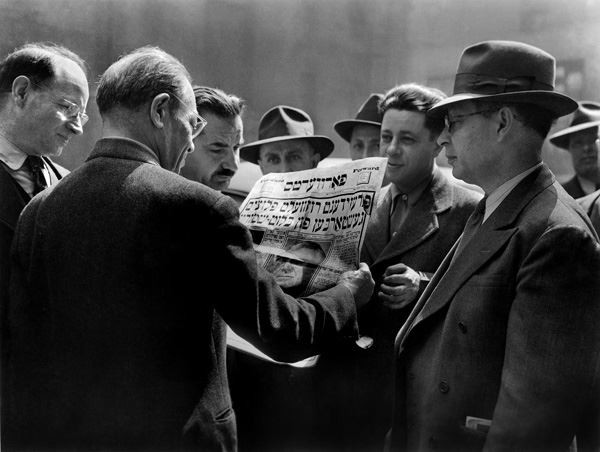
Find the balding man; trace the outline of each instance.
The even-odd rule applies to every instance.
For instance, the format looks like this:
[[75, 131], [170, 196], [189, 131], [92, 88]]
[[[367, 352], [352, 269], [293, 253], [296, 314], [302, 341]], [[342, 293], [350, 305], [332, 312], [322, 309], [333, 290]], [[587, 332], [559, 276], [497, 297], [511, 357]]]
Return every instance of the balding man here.
[[68, 171], [52, 161], [49, 156], [59, 156], [72, 136], [81, 134], [88, 118], [85, 112], [89, 94], [85, 63], [78, 55], [61, 46], [43, 43], [33, 43], [22, 46], [11, 53], [0, 63], [0, 302], [5, 301], [8, 287], [9, 251], [19, 214], [32, 197], [48, 186], [55, 185]]
[[24, 210], [16, 230], [8, 316], [9, 338], [3, 448], [34, 450], [236, 450], [236, 432], [225, 367], [225, 321], [241, 335], [280, 359], [299, 359], [315, 353], [325, 343], [337, 337], [357, 337], [356, 308], [366, 302], [374, 286], [367, 267], [344, 274], [336, 287], [302, 300], [285, 295], [270, 275], [258, 268], [249, 231], [239, 222], [236, 204], [228, 197], [177, 174], [206, 122], [197, 112], [189, 73], [177, 59], [157, 48], [143, 47], [124, 56], [106, 70], [100, 79], [96, 99], [103, 122], [103, 134], [84, 164], [52, 190], [37, 196]]

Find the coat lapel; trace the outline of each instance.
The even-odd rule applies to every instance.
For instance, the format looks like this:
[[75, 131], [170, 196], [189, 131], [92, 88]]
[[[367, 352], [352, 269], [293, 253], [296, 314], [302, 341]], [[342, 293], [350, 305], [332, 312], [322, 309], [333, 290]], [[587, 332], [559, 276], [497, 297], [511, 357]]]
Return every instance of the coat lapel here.
[[375, 210], [368, 226], [364, 241], [366, 255], [370, 256], [369, 262], [373, 262], [379, 256], [386, 246], [388, 242], [389, 230], [389, 214], [391, 206], [391, 191], [389, 185], [381, 189], [380, 196], [381, 201]]
[[10, 174], [5, 170], [3, 165], [0, 164], [0, 193], [2, 193], [2, 202], [0, 202], [0, 222], [6, 224], [9, 228], [14, 230], [16, 226], [19, 215], [29, 200], [29, 196], [25, 192], [14, 180]]
[[[403, 254], [419, 245], [439, 229], [438, 214], [452, 207], [453, 197], [451, 188], [446, 178], [436, 165], [430, 185], [425, 189], [416, 203], [412, 206], [408, 216], [402, 227], [402, 231], [392, 237], [389, 243], [385, 243], [385, 237], [381, 231], [374, 239], [383, 243], [375, 263], [388, 260]], [[386, 212], [389, 212], [389, 204], [391, 204], [391, 197]], [[386, 224], [390, 225], [387, 216]]]
[[450, 263], [457, 247], [456, 243], [445, 258], [426, 289], [416, 304], [407, 321], [397, 336], [396, 341], [396, 346], [401, 347], [403, 341], [413, 328], [419, 323], [441, 309], [452, 300], [457, 291], [462, 287], [469, 278], [501, 249], [518, 229], [515, 223], [518, 216], [525, 207], [535, 196], [554, 182], [554, 177], [546, 166], [542, 167], [526, 177], [515, 188], [479, 229], [450, 267]]

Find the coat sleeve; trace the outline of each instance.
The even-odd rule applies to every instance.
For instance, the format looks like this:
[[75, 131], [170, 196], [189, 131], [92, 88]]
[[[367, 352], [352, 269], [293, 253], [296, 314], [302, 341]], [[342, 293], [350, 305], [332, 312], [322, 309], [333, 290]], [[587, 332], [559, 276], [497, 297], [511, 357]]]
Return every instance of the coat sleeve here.
[[580, 228], [563, 226], [547, 230], [536, 243], [525, 258], [517, 276], [516, 294], [511, 308], [507, 327], [505, 353], [500, 390], [486, 444], [485, 450], [567, 450], [577, 429], [584, 421], [582, 414], [598, 403], [599, 389], [597, 385], [600, 354], [600, 247], [591, 234]]
[[258, 267], [250, 233], [239, 221], [236, 208], [227, 200], [220, 202], [215, 210], [214, 227], [216, 231], [212, 246], [215, 251], [215, 269], [229, 272], [231, 284], [222, 289], [224, 295], [217, 298], [215, 308], [234, 331], [277, 360], [284, 361], [295, 361], [318, 353], [322, 346], [341, 338], [358, 339], [358, 329], [354, 299], [349, 289], [339, 285], [305, 298], [296, 299], [284, 293], [269, 273]]

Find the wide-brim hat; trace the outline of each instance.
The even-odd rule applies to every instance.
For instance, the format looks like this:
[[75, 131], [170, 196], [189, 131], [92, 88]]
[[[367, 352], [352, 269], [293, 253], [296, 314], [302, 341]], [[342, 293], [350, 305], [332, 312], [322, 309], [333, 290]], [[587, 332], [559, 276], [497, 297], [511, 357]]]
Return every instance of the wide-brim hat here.
[[553, 113], [555, 117], [567, 115], [577, 108], [577, 103], [568, 96], [554, 91], [556, 61], [554, 57], [541, 49], [524, 43], [511, 41], [486, 41], [467, 47], [463, 52], [460, 59], [452, 95], [436, 104], [426, 114], [439, 117], [445, 115], [448, 106], [464, 101], [481, 99], [499, 102], [509, 102], [535, 104]]
[[377, 106], [383, 97], [383, 95], [378, 93], [372, 93], [364, 103], [360, 107], [354, 119], [348, 119], [339, 121], [334, 124], [334, 129], [345, 141], [349, 142], [351, 138], [352, 132], [355, 126], [360, 125], [371, 125], [379, 127], [381, 126], [382, 117]]
[[330, 155], [334, 148], [334, 143], [330, 138], [320, 135], [314, 135], [314, 128], [313, 123], [309, 115], [302, 110], [292, 107], [283, 105], [279, 105], [272, 108], [265, 113], [259, 122], [258, 140], [240, 147], [240, 158], [258, 164], [260, 146], [269, 143], [296, 140], [307, 140], [317, 153], [320, 154], [321, 160]]
[[552, 144], [561, 148], [568, 149], [570, 137], [574, 133], [600, 126], [600, 103], [589, 101], [581, 101], [578, 108], [573, 115], [570, 126], [550, 136], [549, 139]]

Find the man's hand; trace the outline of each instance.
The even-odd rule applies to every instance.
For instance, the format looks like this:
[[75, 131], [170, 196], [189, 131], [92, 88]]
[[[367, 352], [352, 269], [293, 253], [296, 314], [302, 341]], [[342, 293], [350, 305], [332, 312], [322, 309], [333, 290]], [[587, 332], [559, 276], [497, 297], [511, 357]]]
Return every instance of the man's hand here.
[[385, 306], [391, 309], [400, 309], [405, 307], [415, 299], [418, 293], [421, 280], [420, 274], [405, 264], [399, 263], [388, 267], [385, 272], [378, 296]]
[[371, 297], [374, 289], [374, 281], [367, 263], [360, 263], [358, 269], [353, 271], [348, 271], [342, 274], [338, 282], [338, 283], [347, 287], [352, 293], [354, 297], [356, 308], [358, 309], [367, 304]]

